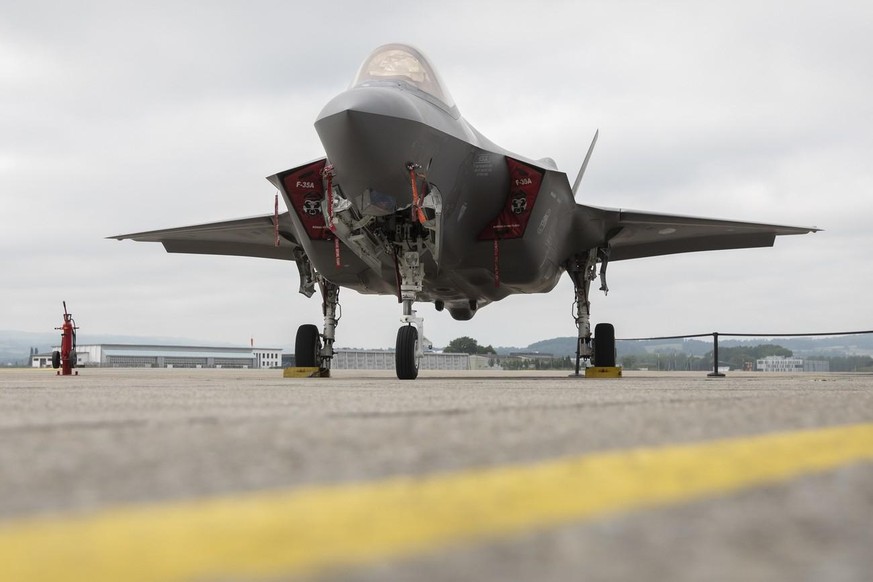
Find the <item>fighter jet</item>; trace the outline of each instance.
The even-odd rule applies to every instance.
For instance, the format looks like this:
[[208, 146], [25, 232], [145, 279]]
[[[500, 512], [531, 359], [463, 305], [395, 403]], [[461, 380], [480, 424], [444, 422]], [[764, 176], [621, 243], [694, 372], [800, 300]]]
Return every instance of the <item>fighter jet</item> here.
[[314, 124], [326, 155], [266, 178], [276, 187], [288, 210], [280, 214], [277, 203], [273, 215], [109, 237], [162, 243], [168, 252], [260, 257], [294, 261], [299, 272], [300, 292], [310, 298], [318, 287], [322, 299], [323, 327], [303, 325], [296, 331], [295, 364], [329, 370], [334, 353], [340, 288], [395, 297], [403, 307], [396, 342], [396, 372], [399, 379], [416, 379], [424, 346], [424, 323], [413, 306], [426, 301], [458, 320], [469, 320], [484, 306], [517, 293], [545, 293], [551, 291], [566, 272], [574, 284], [574, 317], [578, 330], [576, 365], [615, 366], [614, 328], [602, 322], [591, 335], [589, 286], [599, 275], [601, 291], [607, 292], [606, 272], [609, 262], [687, 252], [772, 246], [777, 235], [805, 234], [818, 229], [720, 220], [589, 206], [575, 200], [598, 134], [593, 140], [573, 185], [550, 158], [532, 159], [508, 151], [490, 141], [465, 120], [433, 65], [419, 50], [404, 44], [388, 44], [375, 49], [363, 62], [349, 88], [325, 104]]

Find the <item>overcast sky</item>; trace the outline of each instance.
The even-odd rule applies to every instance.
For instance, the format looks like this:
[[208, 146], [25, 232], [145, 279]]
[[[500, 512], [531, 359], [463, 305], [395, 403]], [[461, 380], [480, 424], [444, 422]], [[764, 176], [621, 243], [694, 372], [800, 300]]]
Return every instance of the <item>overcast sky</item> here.
[[[0, 330], [49, 331], [60, 323], [64, 299], [80, 324], [80, 343], [92, 333], [158, 335], [267, 346], [291, 346], [298, 324], [321, 322], [320, 300], [301, 297], [294, 263], [256, 259], [166, 254], [161, 245], [104, 239], [111, 235], [270, 213], [275, 190], [263, 177], [324, 155], [312, 123], [323, 105], [348, 85], [361, 61], [379, 44], [404, 41], [422, 49], [437, 67], [464, 116], [495, 143], [533, 159], [550, 155], [573, 180], [595, 129], [602, 132], [582, 186], [582, 201], [597, 205], [824, 228], [818, 234], [778, 238], [775, 248], [691, 254], [613, 263], [609, 270], [610, 294], [593, 293], [593, 320], [614, 322], [619, 337], [719, 331], [785, 333], [873, 329], [873, 267], [873, 2], [861, 1], [572, 2], [247, 2], [4, 2], [0, 22]], [[550, 295], [514, 296], [484, 309], [470, 322], [458, 322], [422, 303], [426, 335], [438, 346], [466, 334], [483, 344], [523, 346], [540, 339], [576, 334], [571, 314], [573, 287], [566, 278]], [[344, 290], [338, 346], [385, 347], [393, 345], [401, 311], [394, 297], [363, 296]]]

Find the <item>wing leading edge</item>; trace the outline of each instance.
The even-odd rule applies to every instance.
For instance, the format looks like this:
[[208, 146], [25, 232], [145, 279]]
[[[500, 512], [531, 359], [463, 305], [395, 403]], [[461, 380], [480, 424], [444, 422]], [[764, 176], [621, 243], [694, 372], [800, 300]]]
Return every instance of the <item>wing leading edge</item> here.
[[690, 252], [774, 246], [775, 236], [805, 234], [821, 230], [813, 227], [800, 227], [744, 222], [596, 207], [576, 204], [573, 245], [575, 250], [582, 251], [598, 246], [608, 247], [610, 261], [624, 260]]
[[161, 242], [168, 253], [182, 253], [255, 257], [295, 261], [295, 250], [300, 248], [291, 231], [291, 219], [286, 211], [279, 215], [279, 233], [281, 241], [280, 246], [276, 247], [276, 227], [273, 214], [241, 219], [160, 230], [112, 236], [107, 238], [119, 240], [132, 240], [142, 242]]

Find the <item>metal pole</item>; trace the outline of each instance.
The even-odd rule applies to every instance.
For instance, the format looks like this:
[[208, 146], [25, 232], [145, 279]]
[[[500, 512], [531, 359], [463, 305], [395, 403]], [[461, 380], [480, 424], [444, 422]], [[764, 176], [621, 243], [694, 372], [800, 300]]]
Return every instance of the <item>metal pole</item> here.
[[706, 375], [709, 377], [725, 377], [724, 374], [719, 372], [718, 367], [719, 358], [718, 353], [718, 332], [713, 332], [714, 347], [713, 354], [713, 372]]

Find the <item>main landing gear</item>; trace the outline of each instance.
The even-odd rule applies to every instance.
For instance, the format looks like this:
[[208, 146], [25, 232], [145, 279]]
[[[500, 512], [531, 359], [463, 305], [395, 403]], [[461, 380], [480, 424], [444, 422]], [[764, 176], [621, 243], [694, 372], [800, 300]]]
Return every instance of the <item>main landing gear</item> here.
[[320, 368], [320, 375], [328, 375], [331, 367], [331, 363], [334, 352], [335, 331], [341, 317], [341, 308], [339, 304], [339, 286], [319, 276], [316, 279], [323, 298], [322, 308], [324, 320], [323, 332], [319, 333], [317, 326], [310, 324], [303, 325], [298, 328], [295, 344], [295, 366], [300, 367]]
[[578, 332], [575, 366], [575, 375], [579, 377], [582, 360], [591, 360], [594, 366], [600, 368], [612, 368], [616, 367], [615, 332], [612, 324], [600, 323], [595, 327], [593, 339], [591, 334], [589, 290], [591, 282], [598, 277], [597, 262], [601, 263], [599, 275], [601, 282], [600, 290], [608, 293], [606, 278], [606, 271], [609, 259], [609, 250], [605, 248], [594, 248], [584, 255], [577, 255], [569, 262], [567, 270], [573, 281], [575, 289], [574, 316]]

